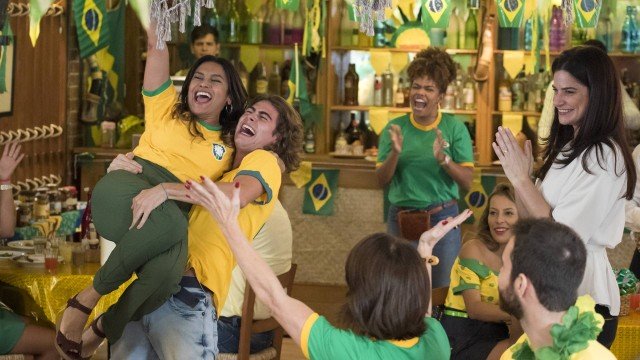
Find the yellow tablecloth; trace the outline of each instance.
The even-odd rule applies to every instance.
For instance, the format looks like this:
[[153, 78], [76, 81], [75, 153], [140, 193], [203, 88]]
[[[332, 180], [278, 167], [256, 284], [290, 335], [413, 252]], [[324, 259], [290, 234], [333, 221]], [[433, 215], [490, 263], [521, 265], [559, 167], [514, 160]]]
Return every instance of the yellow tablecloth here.
[[[80, 267], [75, 267], [70, 264], [59, 264], [55, 274], [50, 274], [43, 267], [20, 267], [10, 260], [2, 260], [0, 264], [0, 281], [23, 290], [32, 297], [35, 302], [42, 310], [47, 319], [55, 324], [57, 317], [66, 306], [66, 301], [84, 288], [92, 284], [93, 276], [101, 265], [97, 263], [87, 263]], [[108, 307], [115, 303], [124, 290], [128, 286], [132, 279], [110, 294], [103, 296], [95, 308], [89, 320], [107, 310]]]
[[619, 320], [616, 338], [612, 346], [611, 350], [616, 357], [620, 360], [636, 360], [640, 359], [640, 311], [632, 311], [629, 315], [620, 317]]

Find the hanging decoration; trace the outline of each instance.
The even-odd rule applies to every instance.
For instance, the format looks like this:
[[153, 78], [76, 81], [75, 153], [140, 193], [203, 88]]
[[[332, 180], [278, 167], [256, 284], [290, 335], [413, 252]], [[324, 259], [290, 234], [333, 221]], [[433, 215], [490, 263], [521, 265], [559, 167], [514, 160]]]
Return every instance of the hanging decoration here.
[[12, 30], [10, 25], [10, 21], [6, 21], [5, 22], [6, 18], [2, 18], [4, 23], [2, 30], [2, 34], [0, 37], [0, 49], [1, 53], [0, 64], [0, 94], [3, 94], [7, 92], [6, 76], [7, 70], [7, 56], [8, 48], [11, 43], [13, 36]]
[[564, 23], [568, 26], [574, 23], [574, 9], [573, 0], [562, 0], [561, 4], [561, 8], [563, 12], [563, 15]]
[[[164, 49], [165, 43], [171, 40], [171, 25], [175, 23], [179, 23], [179, 31], [184, 33], [186, 29], [186, 17], [192, 15], [190, 0], [152, 0], [150, 17], [157, 21], [156, 33], [158, 38], [156, 46], [159, 49]], [[215, 5], [213, 0], [194, 0], [193, 13], [193, 26], [201, 26], [200, 14], [201, 7], [214, 8]]]
[[422, 12], [426, 14], [426, 16], [422, 16], [422, 22], [424, 26], [428, 29], [435, 28], [448, 28], [449, 20], [452, 9], [452, 7], [449, 0], [423, 0], [422, 7]]
[[40, 31], [40, 20], [45, 14], [49, 8], [53, 1], [54, 0], [30, 0], [30, 7], [29, 16], [30, 20], [29, 25], [29, 34], [31, 41], [33, 47], [35, 47]]
[[523, 19], [524, 15], [525, 5], [525, 0], [498, 0], [498, 12], [499, 26], [503, 28], [519, 28], [522, 24]]
[[383, 21], [385, 20], [385, 9], [391, 8], [391, 0], [356, 0], [353, 4], [354, 12], [355, 17], [359, 20], [359, 30], [369, 36], [374, 36], [374, 23], [376, 20]]
[[316, 0], [308, 0], [305, 9], [306, 13], [302, 49], [302, 56], [308, 56], [312, 53], [321, 53], [324, 58], [326, 54], [325, 49], [325, 34], [324, 21], [326, 14], [326, 6], [324, 1]]
[[300, 7], [299, 4], [300, 0], [276, 0], [276, 8], [292, 11], [298, 11], [299, 7]]
[[576, 23], [579, 28], [595, 28], [597, 25], [599, 16], [602, 6], [602, 2], [595, 0], [573, 0], [575, 16]]
[[106, 11], [106, 7], [105, 0], [73, 0], [73, 10], [76, 27], [80, 55], [83, 59], [95, 53], [99, 50], [107, 46], [110, 39], [110, 34], [109, 27], [105, 25]]

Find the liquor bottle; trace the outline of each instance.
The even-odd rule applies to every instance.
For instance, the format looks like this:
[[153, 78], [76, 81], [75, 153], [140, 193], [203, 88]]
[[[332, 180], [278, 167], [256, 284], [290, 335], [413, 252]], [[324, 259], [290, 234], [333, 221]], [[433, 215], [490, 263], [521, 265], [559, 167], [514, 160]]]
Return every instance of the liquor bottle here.
[[395, 107], [403, 107], [405, 102], [404, 94], [403, 89], [404, 85], [402, 84], [404, 83], [402, 78], [399, 78], [397, 88], [395, 93], [394, 98]]
[[454, 8], [451, 13], [449, 23], [449, 27], [446, 34], [446, 40], [447, 48], [452, 49], [458, 49], [459, 47], [458, 35], [459, 31], [459, 23], [458, 8]]
[[349, 153], [349, 146], [347, 143], [345, 129], [343, 124], [341, 120], [339, 127], [339, 128], [337, 132], [336, 139], [334, 145], [334, 151], [339, 154], [345, 154]]
[[341, 16], [340, 27], [340, 46], [353, 46], [354, 44], [352, 40], [352, 34], [353, 26], [352, 22], [349, 18], [348, 4], [345, 2], [343, 2], [343, 8]]
[[477, 18], [478, 0], [469, 0], [468, 4], [469, 12], [467, 20], [465, 24], [465, 49], [477, 49], [478, 39], [478, 27]]
[[359, 122], [357, 118], [357, 112], [350, 112], [350, 123], [346, 130], [346, 136], [347, 144], [351, 145], [358, 140], [362, 145], [362, 134], [359, 127]]
[[235, 0], [230, 0], [229, 9], [227, 17], [228, 23], [227, 42], [231, 43], [235, 43], [240, 42], [240, 16], [238, 12]]
[[455, 86], [455, 101], [454, 106], [456, 110], [464, 109], [464, 84], [463, 73], [460, 64], [456, 62], [456, 78], [454, 82]]
[[[227, 42], [228, 36], [228, 26], [229, 28], [228, 13], [229, 3], [222, 1], [217, 1], [216, 7], [217, 7], [219, 12], [218, 21], [218, 27], [217, 27], [219, 38], [219, 42], [223, 43]], [[222, 7], [217, 6], [221, 5]]]
[[409, 80], [407, 78], [407, 81], [405, 81], [403, 89], [402, 88], [404, 98], [404, 102], [403, 106], [406, 107], [410, 107], [410, 92], [411, 84]]
[[565, 29], [564, 22], [562, 16], [562, 9], [554, 5], [552, 9], [552, 14], [550, 26], [549, 47], [550, 51], [560, 51], [564, 48], [565, 42]]
[[238, 42], [247, 42], [249, 21], [250, 23], [252, 16], [250, 11], [245, 0], [235, 0], [239, 2], [237, 6], [238, 12], [240, 18], [239, 27]]
[[362, 138], [364, 149], [370, 149], [376, 147], [378, 139], [370, 124], [367, 120], [363, 112], [359, 124], [360, 131], [362, 134]]
[[613, 51], [613, 41], [612, 37], [613, 29], [610, 17], [610, 10], [608, 5], [604, 5], [599, 18], [597, 26], [597, 39], [601, 41], [606, 47], [608, 51]]
[[219, 21], [219, 17], [216, 6], [215, 6], [210, 9], [203, 9], [204, 14], [203, 19], [203, 23], [205, 23], [209, 25], [214, 28], [219, 29], [220, 26]]
[[315, 153], [315, 138], [313, 128], [309, 128], [306, 133], [305, 137], [304, 146], [304, 152], [310, 154]]
[[442, 108], [446, 110], [453, 110], [455, 106], [455, 85], [452, 83], [447, 86], [443, 101]]
[[508, 112], [512, 110], [512, 101], [511, 82], [508, 74], [505, 70], [503, 78], [500, 82], [498, 93], [498, 110], [504, 112]]
[[393, 79], [393, 75], [390, 68], [391, 64], [385, 71], [382, 76], [382, 100], [383, 106], [389, 107], [393, 106], [393, 86], [394, 82]]
[[286, 45], [292, 45], [293, 43], [292, 38], [293, 28], [293, 24], [294, 12], [292, 11], [286, 11], [285, 14], [284, 39], [283, 44]]
[[269, 44], [276, 45], [281, 44], [281, 11], [275, 8], [275, 6], [271, 8], [271, 15], [269, 19], [269, 23], [267, 41]]
[[269, 32], [272, 12], [274, 11], [271, 0], [267, 0], [261, 7], [259, 14], [262, 17], [261, 22], [261, 28], [262, 32], [261, 37], [261, 43], [265, 43], [265, 44], [269, 43]]
[[302, 11], [295, 11], [293, 19], [293, 26], [291, 34], [291, 38], [292, 44], [296, 43], [301, 45], [303, 40], [304, 30], [304, 26], [305, 22]]
[[635, 51], [637, 44], [638, 31], [635, 16], [635, 6], [627, 6], [626, 11], [626, 16], [622, 27], [620, 47], [620, 51], [627, 53], [632, 53]]
[[358, 105], [358, 93], [359, 77], [356, 71], [355, 64], [351, 63], [350, 62], [348, 70], [344, 78], [344, 105]]
[[466, 76], [466, 80], [464, 86], [463, 92], [464, 104], [464, 110], [475, 110], [475, 85], [473, 79], [473, 67], [468, 67], [468, 75]]
[[373, 102], [374, 106], [381, 106], [383, 105], [382, 96], [382, 90], [383, 86], [382, 82], [382, 78], [381, 76], [376, 74], [374, 78], [374, 93]]
[[282, 80], [280, 74], [278, 63], [274, 61], [273, 64], [272, 70], [269, 76], [268, 81], [268, 93], [274, 95], [282, 96], [281, 91], [281, 84]]
[[256, 66], [260, 67], [259, 68], [259, 74], [256, 80], [256, 85], [255, 94], [258, 95], [266, 94], [268, 89], [268, 79], [266, 73], [266, 69], [265, 65], [261, 62], [259, 62]]
[[247, 26], [247, 31], [245, 35], [246, 37], [246, 43], [253, 44], [257, 44], [261, 43], [261, 28], [259, 19], [257, 14], [255, 14], [250, 16]]

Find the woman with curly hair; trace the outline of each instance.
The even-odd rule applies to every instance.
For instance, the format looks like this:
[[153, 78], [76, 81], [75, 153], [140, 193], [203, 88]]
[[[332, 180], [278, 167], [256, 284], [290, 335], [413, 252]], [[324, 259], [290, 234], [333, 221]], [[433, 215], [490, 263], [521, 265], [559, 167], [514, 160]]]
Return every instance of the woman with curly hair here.
[[[376, 173], [380, 184], [388, 187], [388, 199], [390, 204], [387, 221], [388, 232], [393, 235], [401, 236], [398, 221], [398, 212], [406, 210], [428, 210], [431, 214], [431, 225], [458, 213], [457, 200], [460, 187], [470, 189], [474, 165], [471, 138], [465, 125], [453, 115], [440, 112], [439, 105], [443, 98], [449, 83], [455, 79], [456, 73], [454, 62], [445, 51], [434, 47], [420, 51], [409, 66], [408, 73], [411, 84], [410, 97], [411, 114], [406, 115], [390, 121], [380, 137]], [[434, 247], [434, 254], [440, 258], [440, 265], [433, 270], [433, 288], [448, 286], [450, 270], [460, 248], [460, 229], [453, 229]]]
[[498, 184], [488, 199], [488, 204], [479, 220], [477, 237], [464, 243], [451, 271], [451, 282], [445, 303], [444, 313], [441, 322], [448, 336], [452, 349], [452, 359], [499, 359], [500, 355], [522, 334], [516, 321], [512, 329], [506, 325], [511, 323], [511, 316], [499, 308], [498, 277], [499, 271], [502, 266], [502, 254], [513, 233], [512, 228], [518, 220], [518, 216], [513, 188], [507, 184]]

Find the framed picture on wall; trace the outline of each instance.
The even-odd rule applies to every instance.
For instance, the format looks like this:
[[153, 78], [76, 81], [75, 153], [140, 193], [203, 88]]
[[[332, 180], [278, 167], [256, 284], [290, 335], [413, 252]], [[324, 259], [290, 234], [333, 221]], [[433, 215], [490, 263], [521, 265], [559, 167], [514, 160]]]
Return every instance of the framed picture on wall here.
[[[15, 43], [16, 37], [12, 36], [8, 45], [4, 46], [0, 46], [0, 116], [12, 116], [14, 92], [14, 78], [15, 73], [14, 69], [15, 59]], [[1, 36], [2, 39], [5, 36]]]

